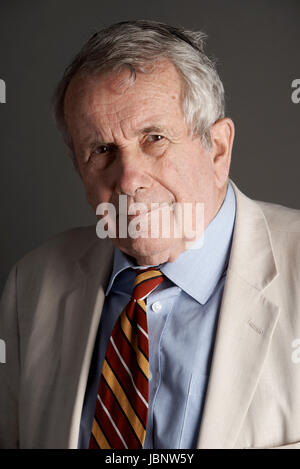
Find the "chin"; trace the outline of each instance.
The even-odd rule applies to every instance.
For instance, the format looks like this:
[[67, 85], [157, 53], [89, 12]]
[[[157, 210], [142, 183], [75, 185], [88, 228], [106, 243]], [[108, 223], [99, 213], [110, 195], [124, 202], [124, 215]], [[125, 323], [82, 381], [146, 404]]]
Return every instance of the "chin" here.
[[141, 265], [154, 265], [162, 263], [167, 261], [171, 250], [175, 240], [169, 239], [162, 239], [140, 238], [142, 237], [134, 239], [130, 238], [122, 239], [114, 239], [113, 241], [116, 246], [122, 251], [128, 255], [136, 259], [137, 263]]

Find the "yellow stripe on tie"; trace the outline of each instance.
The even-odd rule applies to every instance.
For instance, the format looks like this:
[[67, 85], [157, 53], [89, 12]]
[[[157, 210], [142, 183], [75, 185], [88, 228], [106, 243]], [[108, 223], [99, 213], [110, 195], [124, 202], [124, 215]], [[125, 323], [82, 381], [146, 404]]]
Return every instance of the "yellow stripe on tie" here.
[[105, 358], [103, 366], [102, 373], [108, 384], [127, 417], [136, 434], [143, 446], [145, 434], [145, 430], [130, 403], [121, 386], [115, 376]]
[[101, 449], [111, 449], [111, 447], [102, 431], [97, 422], [96, 419], [94, 419], [92, 429], [92, 433]]
[[130, 322], [125, 314], [124, 315], [122, 314], [120, 319], [121, 321], [121, 326], [123, 331], [127, 338], [134, 348], [136, 353], [137, 362], [144, 374], [147, 378], [149, 375], [149, 365], [148, 361], [138, 347], [137, 341], [137, 337], [135, 331], [134, 331]]
[[136, 303], [140, 306], [142, 310], [146, 313], [146, 305], [145, 300], [137, 300]]
[[135, 279], [134, 286], [134, 287], [146, 280], [153, 278], [161, 277], [162, 275], [162, 273], [160, 271], [156, 270], [150, 270], [152, 271], [145, 272], [137, 275]]

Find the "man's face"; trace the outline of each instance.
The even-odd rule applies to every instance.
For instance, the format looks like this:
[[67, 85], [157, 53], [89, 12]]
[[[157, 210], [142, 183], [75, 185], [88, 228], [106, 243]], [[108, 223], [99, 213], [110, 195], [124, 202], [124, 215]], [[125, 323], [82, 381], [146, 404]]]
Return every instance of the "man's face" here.
[[[129, 75], [128, 69], [118, 73], [109, 73], [93, 76], [75, 76], [68, 87], [65, 99], [65, 113], [67, 125], [71, 135], [78, 168], [84, 184], [88, 200], [95, 211], [100, 202], [111, 202], [118, 209], [119, 195], [126, 195], [128, 205], [139, 202], [145, 204], [149, 212], [153, 203], [165, 204], [164, 217], [168, 211], [171, 226], [173, 214], [171, 207], [174, 202], [178, 204], [199, 202], [204, 204], [204, 228], [217, 212], [224, 196], [227, 174], [220, 176], [216, 167], [216, 151], [208, 152], [203, 146], [199, 137], [191, 136], [182, 111], [182, 82], [173, 64], [166, 60], [158, 63], [151, 73], [137, 73], [136, 81], [130, 87], [126, 81]], [[186, 247], [186, 240], [172, 236], [162, 237], [160, 232], [159, 238], [144, 237], [132, 238], [119, 238], [112, 240], [120, 249], [136, 259], [139, 265], [152, 265], [175, 260]], [[144, 215], [150, 224], [152, 214], [151, 211]]]

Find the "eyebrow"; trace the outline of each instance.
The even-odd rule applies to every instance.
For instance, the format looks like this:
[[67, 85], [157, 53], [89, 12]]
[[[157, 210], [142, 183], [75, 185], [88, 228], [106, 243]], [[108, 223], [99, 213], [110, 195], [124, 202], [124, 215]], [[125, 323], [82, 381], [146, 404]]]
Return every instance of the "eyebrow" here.
[[[165, 133], [170, 134], [170, 132], [164, 127], [154, 125], [150, 125], [136, 131], [135, 135], [145, 135], [154, 132], [159, 134], [161, 133]], [[100, 144], [113, 144], [113, 142], [108, 142], [103, 139], [101, 134], [99, 132], [97, 136], [93, 138], [89, 137], [83, 140], [82, 145], [83, 146], [93, 147]]]
[[148, 126], [137, 132], [139, 134], [147, 134], [153, 132], [159, 133], [163, 133], [167, 131], [166, 130], [165, 128], [153, 125], [149, 126]]

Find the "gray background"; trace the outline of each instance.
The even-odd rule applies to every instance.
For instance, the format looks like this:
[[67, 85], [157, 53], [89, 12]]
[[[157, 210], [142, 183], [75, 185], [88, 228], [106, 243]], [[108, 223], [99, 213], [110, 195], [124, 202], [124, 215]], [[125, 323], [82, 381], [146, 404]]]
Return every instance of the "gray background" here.
[[81, 182], [73, 169], [50, 113], [50, 98], [54, 87], [64, 68], [90, 34], [103, 27], [115, 22], [131, 19], [153, 19], [194, 29], [201, 29], [208, 34], [207, 53], [218, 58], [218, 69], [225, 86], [227, 98], [227, 114], [235, 121], [236, 131], [231, 176], [241, 189], [252, 198], [274, 202], [300, 209], [298, 177], [300, 165], [299, 141], [300, 106], [291, 102], [291, 81], [300, 77], [299, 61], [300, 49], [300, 1], [296, 0], [163, 0], [134, 1], [114, 0], [107, 2], [96, 0], [49, 0], [1, 1], [0, 8], [0, 78], [5, 80], [7, 88], [7, 104], [0, 104], [1, 218], [0, 244], [1, 248], [0, 290], [12, 265], [27, 252], [54, 234], [72, 227], [94, 223], [96, 219], [86, 202]]

